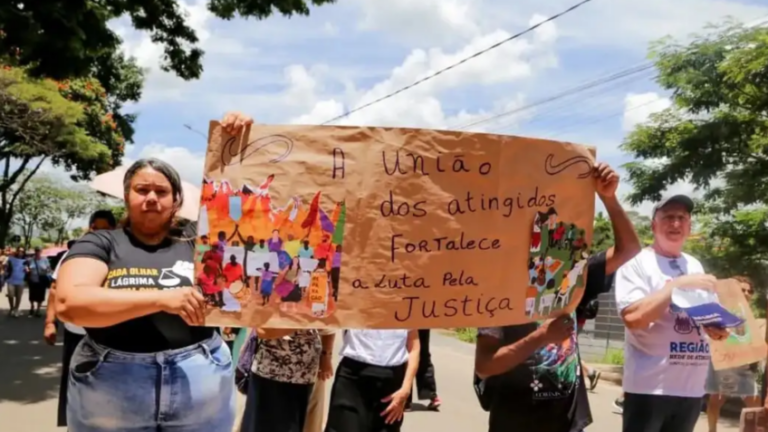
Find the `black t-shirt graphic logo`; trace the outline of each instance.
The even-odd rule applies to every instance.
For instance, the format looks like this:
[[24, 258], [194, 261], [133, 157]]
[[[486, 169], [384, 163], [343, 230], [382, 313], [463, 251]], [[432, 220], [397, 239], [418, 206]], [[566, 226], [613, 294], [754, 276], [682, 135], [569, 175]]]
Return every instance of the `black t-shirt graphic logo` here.
[[192, 286], [192, 284], [194, 273], [194, 265], [192, 262], [184, 261], [177, 261], [172, 268], [162, 268], [158, 281], [158, 284], [165, 288], [174, 287], [179, 287]]

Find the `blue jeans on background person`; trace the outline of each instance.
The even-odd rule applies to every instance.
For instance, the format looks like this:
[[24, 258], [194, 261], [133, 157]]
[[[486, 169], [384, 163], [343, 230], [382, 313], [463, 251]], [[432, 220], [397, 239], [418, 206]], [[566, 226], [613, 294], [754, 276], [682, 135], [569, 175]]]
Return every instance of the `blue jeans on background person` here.
[[87, 337], [77, 347], [70, 365], [67, 415], [69, 432], [231, 432], [235, 418], [235, 389], [231, 352], [218, 334], [205, 341], [182, 349], [143, 354], [121, 352], [98, 345]]

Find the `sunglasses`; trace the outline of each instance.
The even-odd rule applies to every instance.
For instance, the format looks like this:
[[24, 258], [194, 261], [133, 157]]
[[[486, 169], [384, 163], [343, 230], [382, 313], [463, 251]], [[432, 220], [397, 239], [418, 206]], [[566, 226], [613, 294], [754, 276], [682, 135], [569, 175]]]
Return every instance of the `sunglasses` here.
[[677, 260], [675, 259], [674, 259], [669, 261], [669, 264], [672, 269], [677, 272], [677, 276], [682, 276], [686, 274], [680, 266]]

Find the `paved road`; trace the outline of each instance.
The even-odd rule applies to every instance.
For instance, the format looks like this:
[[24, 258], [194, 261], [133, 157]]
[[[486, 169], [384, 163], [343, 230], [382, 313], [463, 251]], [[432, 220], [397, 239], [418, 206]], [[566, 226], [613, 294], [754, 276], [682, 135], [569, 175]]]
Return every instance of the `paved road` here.
[[[0, 430], [11, 432], [53, 432], [58, 430], [55, 425], [60, 363], [61, 347], [50, 347], [44, 344], [41, 339], [43, 320], [34, 318], [11, 319], [7, 317], [6, 298], [2, 295], [0, 301], [0, 423]], [[450, 337], [433, 333], [432, 350], [437, 375], [439, 392], [444, 402], [441, 412], [420, 411], [417, 404], [415, 411], [407, 414], [403, 432], [446, 431], [450, 430], [469, 431], [482, 431], [487, 421], [487, 414], [480, 409], [471, 386], [471, 373], [473, 361], [473, 347]], [[615, 432], [621, 430], [621, 417], [611, 412], [611, 403], [621, 393], [618, 387], [606, 383], [600, 385], [590, 397], [595, 423], [587, 428], [587, 432]], [[738, 427], [733, 421], [723, 420], [721, 432], [737, 431]], [[695, 432], [703, 432], [707, 430], [704, 418], [701, 418]]]

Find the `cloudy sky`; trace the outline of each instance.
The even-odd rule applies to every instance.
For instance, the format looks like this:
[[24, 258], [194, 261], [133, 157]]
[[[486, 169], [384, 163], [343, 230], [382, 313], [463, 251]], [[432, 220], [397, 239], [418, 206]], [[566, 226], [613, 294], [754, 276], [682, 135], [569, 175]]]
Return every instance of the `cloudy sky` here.
[[[184, 0], [190, 24], [197, 30], [205, 54], [203, 78], [188, 83], [157, 69], [161, 51], [149, 39], [120, 20], [113, 25], [125, 40], [125, 50], [150, 70], [142, 102], [129, 109], [138, 112], [136, 143], [129, 151], [129, 159], [150, 155], [172, 162], [187, 181], [200, 182], [206, 142], [203, 137], [182, 127], [186, 123], [205, 134], [208, 120], [221, 117], [226, 110], [240, 110], [262, 123], [320, 123], [409, 84], [571, 6], [577, 0], [515, 0], [338, 0], [337, 4], [313, 9], [309, 17], [222, 21], [209, 15], [202, 0]], [[652, 68], [521, 112], [478, 123], [490, 117], [535, 103], [573, 88], [646, 63], [648, 42], [667, 35], [682, 38], [728, 16], [747, 23], [768, 16], [765, 0], [596, 0], [520, 39], [511, 42], [411, 90], [352, 115], [336, 124], [375, 125], [460, 129], [549, 138], [597, 146], [599, 159], [617, 166], [630, 160], [618, 147], [627, 131], [654, 111], [668, 107], [669, 101], [653, 81]], [[677, 185], [674, 189], [687, 190], [687, 185]]]

